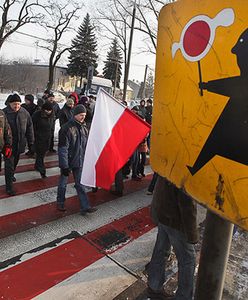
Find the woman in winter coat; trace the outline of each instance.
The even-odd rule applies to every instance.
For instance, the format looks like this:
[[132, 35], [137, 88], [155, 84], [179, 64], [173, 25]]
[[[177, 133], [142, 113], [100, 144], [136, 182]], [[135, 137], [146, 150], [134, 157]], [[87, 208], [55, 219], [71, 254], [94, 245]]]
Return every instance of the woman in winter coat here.
[[44, 158], [46, 153], [49, 149], [53, 126], [54, 121], [53, 108], [52, 103], [48, 102], [46, 102], [42, 105], [41, 109], [35, 112], [32, 117], [33, 123], [35, 140], [34, 145], [34, 149], [36, 153], [35, 169], [40, 172], [42, 178], [46, 178], [46, 171], [44, 163]]

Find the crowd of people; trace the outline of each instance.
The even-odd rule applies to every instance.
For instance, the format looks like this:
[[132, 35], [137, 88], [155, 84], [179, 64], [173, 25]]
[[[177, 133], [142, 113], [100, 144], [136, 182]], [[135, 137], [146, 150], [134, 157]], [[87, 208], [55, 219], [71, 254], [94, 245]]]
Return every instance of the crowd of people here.
[[[34, 96], [30, 94], [25, 96], [25, 103], [21, 104], [21, 97], [17, 94], [9, 95], [5, 103], [6, 107], [0, 111], [0, 151], [4, 158], [6, 193], [11, 196], [15, 195], [13, 183], [16, 181], [15, 172], [20, 156], [28, 148], [26, 155], [35, 156], [34, 169], [39, 172], [42, 178], [46, 178], [46, 170], [44, 162], [44, 158], [47, 152], [57, 152], [54, 146], [54, 137], [55, 123], [58, 118], [60, 126], [58, 143], [58, 156], [60, 172], [57, 193], [57, 209], [62, 212], [66, 211], [65, 202], [66, 189], [69, 173], [73, 175], [80, 204], [80, 215], [96, 212], [96, 208], [91, 206], [84, 187], [80, 182], [86, 145], [89, 132], [94, 112], [95, 100], [93, 96], [88, 97], [84, 95], [80, 97], [75, 93], [70, 94], [61, 110], [52, 92], [46, 90], [42, 98], [38, 99], [37, 104], [34, 103]], [[154, 173], [147, 191], [148, 196], [154, 193], [151, 209], [151, 213], [154, 221], [158, 226], [157, 238], [150, 262], [147, 266], [148, 276], [148, 296], [152, 299], [164, 299], [191, 300], [193, 296], [193, 279], [195, 267], [195, 254], [194, 245], [198, 240], [196, 221], [196, 205], [192, 199], [166, 179]], [[146, 176], [145, 171], [146, 155], [150, 149], [150, 133], [140, 144], [124, 167], [117, 172], [115, 179], [115, 189], [111, 191], [114, 195], [123, 196], [123, 180], [130, 175], [132, 180], [139, 181]], [[178, 262], [178, 288], [176, 294], [170, 295], [164, 292], [164, 269], [171, 252], [173, 246]], [[152, 99], [146, 100], [141, 100], [139, 105], [133, 107], [132, 111], [151, 125], [152, 119]], [[97, 188], [92, 191], [97, 192]]]
[[[89, 97], [84, 95], [79, 95], [75, 92], [71, 93], [61, 109], [55, 99], [54, 95], [50, 90], [45, 90], [43, 96], [37, 100], [37, 104], [35, 104], [33, 94], [26, 94], [24, 98], [24, 103], [21, 103], [21, 99], [18, 93], [10, 94], [7, 98], [5, 102], [6, 107], [1, 111], [4, 121], [0, 123], [2, 127], [1, 146], [4, 159], [6, 193], [11, 196], [16, 195], [13, 184], [16, 180], [15, 175], [15, 171], [21, 154], [27, 149], [26, 155], [35, 157], [34, 169], [39, 172], [42, 178], [47, 178], [44, 159], [47, 152], [55, 153], [54, 140], [55, 123], [58, 118], [61, 129], [59, 134], [58, 155], [60, 163], [64, 158], [61, 149], [61, 141], [64, 137], [62, 133], [66, 125], [69, 121], [76, 120], [76, 124], [81, 123], [82, 127], [86, 130], [83, 134], [80, 128], [78, 135], [81, 141], [88, 136], [94, 112], [95, 104], [95, 97], [91, 95]], [[134, 152], [125, 166], [117, 173], [115, 183], [116, 181], [115, 189], [112, 193], [122, 195], [123, 191], [123, 179], [127, 178], [130, 173], [132, 180], [140, 181], [145, 175], [144, 168], [146, 161], [146, 155], [149, 150], [149, 146], [150, 134], [142, 142]], [[151, 125], [152, 107], [152, 99], [141, 100], [139, 105], [132, 108], [133, 112], [146, 121]], [[76, 113], [82, 105], [85, 109], [85, 115], [82, 121], [77, 120]], [[59, 164], [62, 176], [66, 176], [67, 171], [62, 169], [67, 169], [73, 171], [73, 165], [69, 167], [63, 164]], [[58, 196], [58, 209], [63, 210], [61, 196]], [[61, 188], [62, 184], [60, 181], [57, 195], [61, 195]], [[70, 146], [65, 154], [70, 156], [72, 150]], [[76, 183], [80, 182], [73, 172]], [[84, 144], [81, 148], [86, 148]], [[92, 190], [97, 192], [97, 189]]]

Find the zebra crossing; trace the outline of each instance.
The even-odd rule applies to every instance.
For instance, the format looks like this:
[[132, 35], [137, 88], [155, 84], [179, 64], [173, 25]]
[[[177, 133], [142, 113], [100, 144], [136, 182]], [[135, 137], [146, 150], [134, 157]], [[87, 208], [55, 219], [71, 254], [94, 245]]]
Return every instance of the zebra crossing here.
[[[149, 259], [154, 241], [156, 229], [149, 216], [149, 207], [151, 199], [145, 192], [151, 178], [148, 174], [140, 183], [129, 180], [125, 182], [124, 196], [119, 198], [100, 188], [96, 194], [89, 189], [88, 194], [91, 204], [98, 207], [98, 212], [84, 217], [79, 214], [79, 203], [74, 186], [73, 179], [69, 178], [66, 196], [66, 205], [67, 211], [63, 213], [56, 210], [56, 197], [59, 172], [57, 154], [47, 156], [45, 160], [48, 177], [44, 179], [40, 178], [40, 174], [34, 170], [34, 159], [22, 155], [15, 174], [17, 181], [13, 184], [17, 195], [13, 196], [6, 195], [4, 187], [4, 175], [0, 172], [0, 299], [112, 299], [137, 280]], [[147, 173], [151, 172], [147, 166]], [[131, 253], [126, 249], [131, 248]]]

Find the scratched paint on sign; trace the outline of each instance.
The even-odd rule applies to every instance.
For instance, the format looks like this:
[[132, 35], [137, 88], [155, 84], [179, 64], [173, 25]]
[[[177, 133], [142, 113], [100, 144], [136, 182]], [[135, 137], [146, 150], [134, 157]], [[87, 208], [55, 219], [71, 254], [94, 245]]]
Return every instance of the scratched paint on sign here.
[[247, 199], [248, 171], [248, 67], [247, 59], [248, 47], [248, 3], [241, 0], [233, 1], [229, 0], [225, 1], [213, 0], [210, 6], [207, 1], [199, 0], [180, 0], [165, 6], [161, 11], [159, 19], [158, 42], [156, 61], [156, 72], [151, 149], [151, 162], [153, 169], [173, 182], [179, 187], [184, 187], [187, 192], [199, 202], [218, 214], [247, 230], [248, 226], [248, 203]]

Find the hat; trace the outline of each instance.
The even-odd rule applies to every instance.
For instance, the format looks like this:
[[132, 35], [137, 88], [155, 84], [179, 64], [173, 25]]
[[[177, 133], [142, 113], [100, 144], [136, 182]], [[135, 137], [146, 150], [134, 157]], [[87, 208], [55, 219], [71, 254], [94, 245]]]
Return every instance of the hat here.
[[51, 103], [47, 101], [42, 105], [42, 109], [44, 110], [48, 110], [49, 111], [53, 110], [53, 106], [52, 103]]
[[20, 102], [21, 104], [21, 99], [19, 95], [15, 94], [12, 94], [12, 96], [11, 94], [9, 98], [8, 96], [8, 102], [11, 103], [16, 102]]
[[47, 95], [48, 99], [50, 97], [54, 97], [54, 96], [53, 92], [49, 92], [48, 97]]
[[29, 100], [31, 102], [35, 101], [34, 100], [34, 96], [32, 94], [28, 94], [26, 95], [25, 96], [25, 100]]
[[68, 101], [67, 99], [66, 104], [71, 105], [73, 104], [74, 106], [74, 100], [72, 98], [68, 98]]
[[80, 98], [79, 103], [84, 105], [86, 103], [90, 100], [89, 99], [87, 96], [84, 95]]
[[78, 105], [74, 108], [73, 113], [74, 116], [81, 113], [86, 113], [87, 111], [84, 105], [80, 104]]

